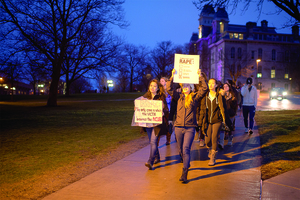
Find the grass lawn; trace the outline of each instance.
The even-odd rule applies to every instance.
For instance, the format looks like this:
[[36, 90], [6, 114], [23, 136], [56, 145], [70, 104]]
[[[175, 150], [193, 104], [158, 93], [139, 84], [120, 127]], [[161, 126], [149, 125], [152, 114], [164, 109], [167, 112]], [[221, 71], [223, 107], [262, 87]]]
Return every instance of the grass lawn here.
[[300, 167], [300, 110], [288, 110], [286, 111], [257, 111], [255, 118], [257, 124], [258, 124], [261, 141], [261, 152], [263, 160], [261, 168], [262, 178], [264, 180], [278, 175], [283, 173]]
[[43, 176], [50, 175], [58, 169], [77, 166], [76, 164], [86, 160], [106, 153], [116, 148], [120, 145], [141, 137], [140, 131], [139, 127], [131, 127], [131, 122], [133, 114], [134, 99], [142, 95], [137, 93], [101, 94], [75, 95], [69, 98], [63, 97], [58, 98], [58, 107], [45, 107], [47, 98], [27, 99], [10, 102], [0, 102], [0, 109], [1, 113], [0, 124], [1, 132], [0, 161], [1, 165], [0, 170], [0, 199], [21, 199], [26, 198], [26, 194], [30, 193], [34, 188], [27, 187], [29, 182], [33, 182]]

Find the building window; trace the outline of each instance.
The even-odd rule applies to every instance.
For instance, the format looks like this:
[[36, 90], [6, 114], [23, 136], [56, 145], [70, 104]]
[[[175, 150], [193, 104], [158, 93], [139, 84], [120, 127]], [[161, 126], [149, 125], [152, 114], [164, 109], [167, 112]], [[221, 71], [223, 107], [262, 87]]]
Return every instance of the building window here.
[[262, 78], [262, 66], [258, 66], [257, 74], [257, 78]]
[[260, 81], [257, 86], [258, 86], [257, 89], [261, 90], [262, 88], [262, 83]]
[[285, 68], [285, 71], [284, 78], [287, 79], [289, 78], [289, 75], [288, 68]]
[[238, 58], [241, 59], [242, 55], [242, 49], [240, 48], [238, 48]]
[[255, 51], [251, 51], [251, 59], [254, 59], [255, 55]]
[[238, 33], [234, 33], [234, 38], [237, 39], [238, 39], [238, 35], [240, 35]]
[[262, 49], [260, 47], [258, 50], [258, 59], [261, 59], [262, 61]]
[[271, 88], [274, 88], [275, 87], [275, 83], [271, 83]]
[[233, 76], [235, 73], [235, 65], [233, 63], [230, 67], [230, 71]]
[[243, 34], [239, 34], [239, 39], [242, 40], [243, 40]]
[[240, 73], [241, 73], [241, 65], [238, 65], [237, 68], [237, 72]]
[[275, 61], [276, 59], [276, 50], [274, 48], [272, 51], [272, 61]]
[[289, 51], [286, 51], [285, 54], [285, 61], [288, 62], [289, 62]]
[[289, 90], [288, 89], [289, 84], [285, 84], [284, 88], [285, 86], [285, 90]]
[[274, 65], [271, 69], [271, 78], [275, 78], [275, 68]]
[[233, 33], [229, 33], [230, 40], [231, 39], [233, 38]]
[[233, 46], [231, 49], [231, 58], [235, 58], [235, 48]]
[[222, 22], [218, 23], [220, 24], [220, 33], [223, 33], [224, 31], [224, 23]]

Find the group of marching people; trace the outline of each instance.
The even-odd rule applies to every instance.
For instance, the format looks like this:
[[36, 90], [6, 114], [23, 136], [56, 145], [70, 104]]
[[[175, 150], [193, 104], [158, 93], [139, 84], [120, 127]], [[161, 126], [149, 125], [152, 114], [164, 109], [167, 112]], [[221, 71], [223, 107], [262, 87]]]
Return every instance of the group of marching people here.
[[[150, 100], [159, 100], [163, 101], [163, 123], [157, 126], [145, 128], [149, 138], [150, 144], [150, 155], [148, 160], [144, 165], [152, 170], [154, 164], [160, 162], [158, 147], [159, 137], [163, 135], [167, 135], [167, 145], [169, 144], [173, 126], [181, 160], [183, 164], [182, 174], [179, 180], [186, 184], [187, 180], [188, 170], [190, 166], [190, 153], [196, 132], [200, 141], [200, 146], [206, 146], [208, 149], [208, 157], [210, 158], [208, 165], [213, 166], [216, 162], [216, 156], [219, 149], [224, 149], [224, 137], [228, 139], [227, 145], [232, 145], [233, 139], [232, 131], [234, 130], [235, 118], [241, 99], [241, 94], [245, 93], [249, 87], [248, 84], [241, 88], [242, 93], [234, 85], [231, 80], [223, 84], [212, 78], [207, 80], [206, 75], [198, 69], [199, 84], [173, 83], [173, 77], [177, 70], [173, 69], [170, 79], [163, 78], [159, 81], [154, 79], [150, 82], [148, 90], [143, 97]], [[250, 115], [250, 121], [249, 134], [252, 134], [253, 122], [254, 115]], [[247, 117], [247, 125], [245, 120], [245, 125], [248, 129], [248, 115]], [[257, 91], [253, 85], [253, 92]], [[250, 113], [243, 113], [245, 119], [245, 115]]]

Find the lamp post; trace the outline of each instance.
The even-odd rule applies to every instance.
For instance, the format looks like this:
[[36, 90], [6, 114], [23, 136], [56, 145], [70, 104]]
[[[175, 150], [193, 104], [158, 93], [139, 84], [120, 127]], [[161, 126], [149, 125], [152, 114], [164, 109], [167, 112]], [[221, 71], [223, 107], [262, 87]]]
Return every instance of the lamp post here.
[[257, 76], [258, 72], [258, 63], [261, 62], [261, 59], [256, 59], [256, 65], [257, 71], [255, 79], [256, 81], [255, 80], [256, 86], [257, 88], [258, 85], [258, 81], [257, 80], [258, 74]]

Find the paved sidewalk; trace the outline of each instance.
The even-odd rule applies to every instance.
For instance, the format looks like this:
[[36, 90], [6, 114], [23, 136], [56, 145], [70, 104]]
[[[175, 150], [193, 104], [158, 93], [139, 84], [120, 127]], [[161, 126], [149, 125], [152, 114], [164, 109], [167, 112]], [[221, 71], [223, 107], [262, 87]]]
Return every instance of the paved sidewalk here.
[[225, 146], [224, 150], [219, 152], [217, 156], [217, 164], [214, 166], [208, 166], [207, 148], [203, 147], [199, 147], [198, 141], [193, 143], [191, 154], [191, 167], [188, 174], [188, 183], [184, 184], [179, 181], [182, 170], [182, 163], [179, 162], [177, 144], [174, 140], [174, 135], [173, 133], [171, 145], [165, 146], [165, 139], [161, 138], [159, 149], [162, 161], [158, 164], [154, 165], [155, 169], [151, 171], [143, 165], [147, 161], [149, 154], [149, 145], [125, 158], [114, 163], [44, 198], [44, 200], [58, 200], [62, 199], [83, 200], [108, 199], [192, 199], [200, 198], [209, 200], [218, 199], [227, 200], [254, 199], [260, 199], [261, 187], [261, 180], [260, 167], [261, 163], [260, 148], [260, 143], [257, 130], [250, 136], [245, 133], [242, 122], [241, 117], [237, 117], [236, 128], [233, 146]]

